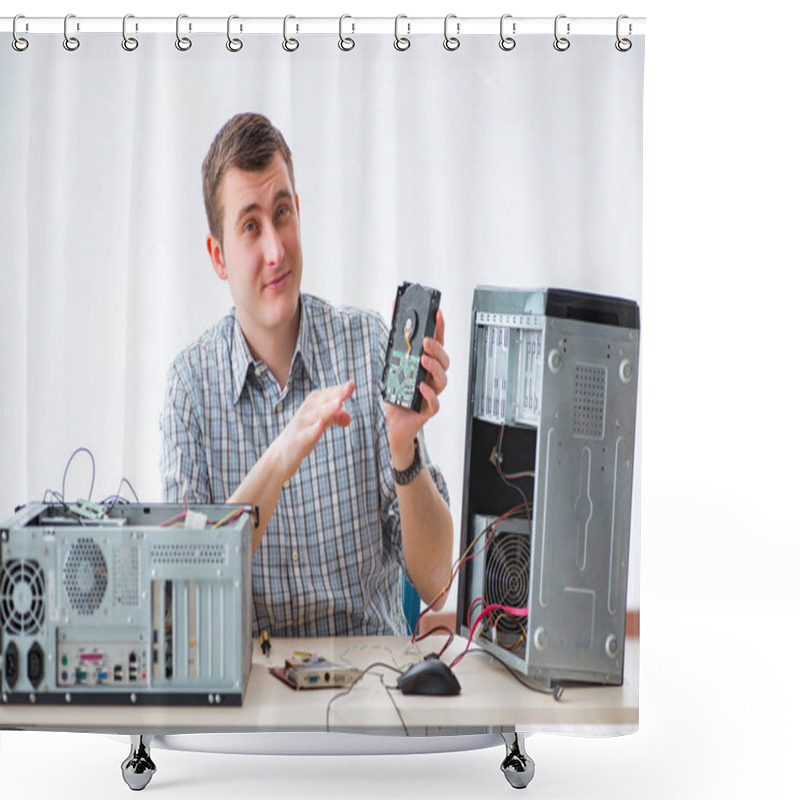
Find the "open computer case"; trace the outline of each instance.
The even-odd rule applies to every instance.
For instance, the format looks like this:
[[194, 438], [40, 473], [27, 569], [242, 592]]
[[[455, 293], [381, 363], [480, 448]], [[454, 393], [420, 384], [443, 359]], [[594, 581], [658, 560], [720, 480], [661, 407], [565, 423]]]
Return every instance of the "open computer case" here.
[[459, 634], [470, 636], [523, 677], [548, 684], [558, 679], [621, 685], [623, 671], [639, 347], [639, 307], [631, 300], [557, 289], [527, 290], [478, 287], [474, 294], [467, 407], [460, 553], [466, 553], [459, 585], [457, 623]]

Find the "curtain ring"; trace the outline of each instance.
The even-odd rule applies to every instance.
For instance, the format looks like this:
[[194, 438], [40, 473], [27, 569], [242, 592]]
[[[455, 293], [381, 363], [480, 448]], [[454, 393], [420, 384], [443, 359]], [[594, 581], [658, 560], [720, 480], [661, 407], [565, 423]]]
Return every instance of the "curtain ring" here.
[[[449, 20], [457, 18], [455, 14], [449, 14], [445, 17], [444, 24], [444, 38], [443, 47], [449, 51], [456, 51], [460, 46], [460, 40], [456, 37], [449, 36], [448, 32]], [[460, 23], [457, 23], [457, 34], [460, 29]]]
[[12, 47], [19, 52], [26, 50], [29, 45], [28, 40], [19, 36], [17, 32], [17, 20], [25, 18], [24, 15], [18, 14], [13, 18], [12, 31], [13, 38], [12, 43]]
[[[505, 36], [504, 29], [505, 20], [512, 18], [512, 14], [503, 14], [500, 20], [500, 40], [499, 45], [502, 50], [507, 51], [513, 50], [516, 45], [516, 41], [513, 37]], [[515, 32], [515, 22], [512, 28], [512, 32]]]
[[289, 52], [295, 52], [299, 47], [299, 42], [297, 38], [288, 38], [288, 21], [297, 18], [292, 15], [288, 15], [284, 18], [283, 29], [283, 36], [284, 40], [282, 44], [283, 49]]
[[[569, 49], [571, 42], [565, 37], [559, 36], [558, 26], [559, 28], [559, 20], [568, 18], [564, 14], [560, 14], [555, 17], [554, 26], [554, 34], [555, 40], [553, 45], [556, 50], [563, 52]], [[570, 32], [570, 24], [568, 21], [567, 26], [567, 36]]]
[[191, 48], [192, 44], [192, 40], [188, 37], [182, 36], [180, 30], [180, 25], [181, 19], [187, 18], [188, 14], [178, 14], [176, 21], [176, 40], [175, 44], [176, 48], [182, 51], [185, 51]]
[[236, 15], [232, 15], [228, 17], [227, 24], [227, 37], [226, 48], [231, 52], [237, 52], [241, 50], [243, 46], [242, 40], [236, 38], [231, 37], [231, 21], [240, 18]]
[[[622, 52], [626, 52], [631, 49], [632, 43], [630, 39], [626, 38], [621, 38], [620, 33], [620, 24], [623, 19], [628, 19], [628, 15], [621, 15], [617, 18], [616, 25], [616, 39], [615, 46], [618, 51]], [[630, 22], [628, 26], [629, 30], [629, 34], [633, 31]]]
[[126, 51], [131, 52], [137, 49], [139, 44], [137, 39], [133, 37], [129, 37], [127, 34], [127, 21], [135, 16], [131, 14], [128, 14], [123, 17], [122, 28], [122, 41], [121, 45]]
[[[404, 51], [409, 49], [411, 45], [411, 42], [409, 38], [399, 36], [399, 23], [400, 19], [407, 19], [406, 15], [402, 14], [395, 17], [395, 36], [394, 47], [399, 51]], [[407, 22], [408, 33], [410, 34], [410, 24]]]
[[64, 21], [64, 39], [63, 46], [66, 50], [71, 51], [77, 50], [80, 45], [80, 41], [75, 37], [68, 36], [68, 21], [75, 18], [75, 14], [66, 14]]
[[[353, 49], [355, 45], [355, 42], [353, 38], [343, 36], [343, 23], [345, 19], [352, 19], [351, 15], [345, 14], [339, 18], [339, 39], [338, 46], [343, 51], [349, 51]], [[352, 31], [354, 34], [356, 24], [352, 23]]]

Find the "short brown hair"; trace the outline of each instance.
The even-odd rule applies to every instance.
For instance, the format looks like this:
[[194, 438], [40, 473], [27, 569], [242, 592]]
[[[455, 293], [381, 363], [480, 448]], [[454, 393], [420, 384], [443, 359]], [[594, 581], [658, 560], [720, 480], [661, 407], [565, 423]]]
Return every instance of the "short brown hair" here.
[[256, 113], [241, 113], [228, 120], [215, 137], [203, 162], [202, 168], [204, 201], [210, 232], [213, 237], [222, 242], [223, 212], [218, 196], [220, 186], [226, 172], [231, 168], [252, 172], [267, 169], [277, 151], [286, 162], [293, 191], [294, 187], [294, 174], [291, 152], [282, 134], [264, 115]]

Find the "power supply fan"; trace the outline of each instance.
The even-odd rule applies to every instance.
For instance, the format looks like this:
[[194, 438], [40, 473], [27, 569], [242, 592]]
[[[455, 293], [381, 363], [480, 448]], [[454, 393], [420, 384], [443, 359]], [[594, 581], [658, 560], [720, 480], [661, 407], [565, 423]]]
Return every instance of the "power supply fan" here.
[[90, 538], [80, 538], [71, 546], [64, 565], [64, 584], [67, 595], [72, 605], [78, 614], [89, 615], [96, 612], [104, 598], [108, 581], [108, 571], [106, 561], [100, 546]]
[[44, 620], [45, 587], [43, 570], [36, 561], [15, 559], [7, 562], [4, 566], [0, 580], [0, 617], [3, 631], [11, 636], [33, 635], [39, 632]]
[[[497, 604], [519, 608], [527, 607], [528, 602], [530, 563], [530, 536], [514, 532], [500, 531], [493, 536], [488, 549], [486, 560], [484, 595], [488, 605]], [[491, 618], [496, 627], [498, 634], [507, 634], [518, 639], [521, 629], [519, 620], [500, 611], [494, 611]]]

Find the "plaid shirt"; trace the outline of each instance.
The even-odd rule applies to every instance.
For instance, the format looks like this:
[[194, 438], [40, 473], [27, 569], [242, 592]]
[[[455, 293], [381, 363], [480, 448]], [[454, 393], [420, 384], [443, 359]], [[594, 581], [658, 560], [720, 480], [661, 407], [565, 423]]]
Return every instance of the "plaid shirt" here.
[[[161, 463], [162, 488], [165, 502], [182, 502], [184, 482], [188, 485], [188, 503], [224, 503], [299, 408], [310, 391], [355, 379], [355, 393], [343, 405], [353, 420], [347, 428], [330, 427], [284, 487], [253, 562], [253, 633], [266, 629], [274, 636], [311, 636], [403, 633], [401, 574], [404, 568], [398, 506], [391, 466], [385, 414], [380, 388], [388, 331], [379, 314], [350, 308], [336, 308], [316, 297], [301, 295], [301, 323], [287, 383], [283, 391], [264, 363], [253, 359], [233, 310], [177, 357], [169, 369], [165, 404], [160, 423], [162, 438]], [[448, 500], [447, 489], [439, 470], [429, 467], [439, 492]], [[423, 460], [428, 463], [423, 441], [420, 437]]]

